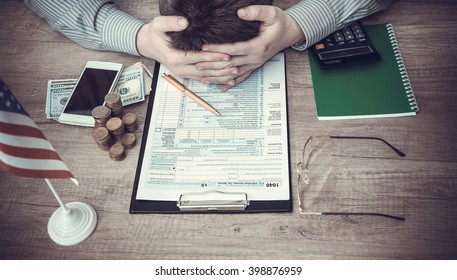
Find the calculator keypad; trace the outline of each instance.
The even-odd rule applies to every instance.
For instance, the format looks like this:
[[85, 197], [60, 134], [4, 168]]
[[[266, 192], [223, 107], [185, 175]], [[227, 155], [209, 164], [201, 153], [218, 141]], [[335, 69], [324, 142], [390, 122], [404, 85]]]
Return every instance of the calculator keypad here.
[[314, 46], [316, 50], [320, 50], [329, 49], [340, 46], [347, 46], [359, 43], [362, 43], [366, 41], [366, 36], [363, 30], [360, 26], [360, 24], [356, 22], [330, 35], [322, 40]]

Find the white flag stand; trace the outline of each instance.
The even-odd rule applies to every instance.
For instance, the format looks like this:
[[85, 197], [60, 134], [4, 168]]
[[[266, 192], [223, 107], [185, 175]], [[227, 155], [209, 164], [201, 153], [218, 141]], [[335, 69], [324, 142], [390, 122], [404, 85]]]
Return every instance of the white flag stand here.
[[49, 180], [50, 179], [45, 179], [47, 184], [60, 205], [60, 206], [52, 215], [48, 223], [48, 233], [53, 241], [60, 245], [69, 246], [77, 244], [83, 241], [88, 237], [89, 237], [95, 228], [97, 221], [97, 215], [93, 207], [87, 203], [79, 202], [72, 202], [65, 205]]

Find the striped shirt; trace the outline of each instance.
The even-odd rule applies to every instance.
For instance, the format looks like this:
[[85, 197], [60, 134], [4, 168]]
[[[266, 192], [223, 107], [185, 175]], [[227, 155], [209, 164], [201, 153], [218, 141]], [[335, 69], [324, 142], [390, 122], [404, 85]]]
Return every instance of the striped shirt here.
[[[71, 1], [53, 0], [25, 0], [25, 2], [36, 14], [45, 19], [52, 28], [62, 33], [70, 39], [82, 46], [90, 49], [116, 51], [140, 56], [136, 47], [136, 35], [144, 22], [133, 17], [118, 9], [111, 0], [75, 0]], [[348, 23], [384, 9], [390, 4], [393, 0], [303, 0], [285, 11], [296, 20], [304, 32], [306, 40], [302, 43], [294, 45], [294, 49], [303, 50]]]
[[305, 34], [305, 41], [291, 47], [297, 50], [304, 50], [328, 35], [351, 22], [362, 18], [379, 11], [386, 9], [393, 0], [303, 0], [285, 11], [296, 20]]

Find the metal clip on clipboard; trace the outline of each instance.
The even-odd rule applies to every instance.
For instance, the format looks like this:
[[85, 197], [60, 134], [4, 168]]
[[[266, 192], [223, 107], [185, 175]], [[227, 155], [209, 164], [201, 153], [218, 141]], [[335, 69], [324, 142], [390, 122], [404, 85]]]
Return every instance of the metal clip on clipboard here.
[[236, 192], [208, 191], [204, 192], [194, 193], [185, 193], [180, 195], [177, 205], [181, 211], [244, 211], [249, 204], [247, 193]]

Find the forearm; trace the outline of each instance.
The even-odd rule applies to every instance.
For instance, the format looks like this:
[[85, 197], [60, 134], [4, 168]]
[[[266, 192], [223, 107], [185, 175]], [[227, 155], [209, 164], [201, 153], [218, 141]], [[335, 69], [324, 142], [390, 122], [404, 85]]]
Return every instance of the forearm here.
[[33, 11], [46, 20], [53, 29], [59, 31], [73, 41], [86, 48], [100, 50], [105, 50], [128, 53], [135, 55], [139, 55], [136, 46], [136, 38], [138, 31], [144, 23], [121, 11], [115, 7], [113, 1], [107, 0], [78, 0], [67, 2], [59, 0], [25, 0], [25, 2]]
[[386, 9], [393, 0], [310, 0], [303, 0], [285, 11], [295, 19], [300, 26], [305, 36], [306, 41], [301, 46], [296, 45], [296, 49], [305, 49], [348, 23], [362, 18], [379, 11]]

